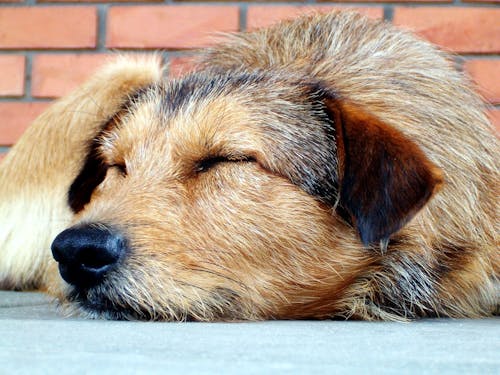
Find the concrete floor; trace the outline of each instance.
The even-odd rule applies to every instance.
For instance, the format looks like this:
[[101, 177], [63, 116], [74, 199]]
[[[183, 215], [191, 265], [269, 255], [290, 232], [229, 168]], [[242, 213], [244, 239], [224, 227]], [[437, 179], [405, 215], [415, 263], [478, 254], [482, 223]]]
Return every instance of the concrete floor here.
[[61, 318], [52, 303], [43, 294], [7, 292], [0, 292], [0, 374], [138, 374], [282, 374], [500, 374], [500, 318], [477, 320], [426, 320], [408, 324], [328, 321], [278, 321], [247, 323], [162, 323], [106, 321]]

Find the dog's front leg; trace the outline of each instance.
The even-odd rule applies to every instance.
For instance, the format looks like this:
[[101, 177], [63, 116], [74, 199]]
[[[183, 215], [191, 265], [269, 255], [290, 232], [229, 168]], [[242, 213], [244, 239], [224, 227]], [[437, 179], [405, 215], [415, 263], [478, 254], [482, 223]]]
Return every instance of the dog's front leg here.
[[135, 92], [160, 80], [162, 73], [160, 59], [154, 56], [147, 58], [139, 58], [121, 57], [98, 73], [89, 81], [71, 94], [55, 103], [32, 124], [0, 165], [0, 288], [17, 289], [47, 288], [57, 277], [50, 253], [50, 244], [54, 237], [70, 223], [72, 214], [67, 202], [68, 189], [80, 169], [89, 144], [103, 126], [123, 105]]

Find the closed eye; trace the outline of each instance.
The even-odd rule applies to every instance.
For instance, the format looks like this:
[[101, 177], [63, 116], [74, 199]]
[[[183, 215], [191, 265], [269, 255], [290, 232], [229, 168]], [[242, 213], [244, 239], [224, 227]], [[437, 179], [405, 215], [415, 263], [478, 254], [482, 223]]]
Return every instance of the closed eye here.
[[241, 162], [254, 162], [255, 160], [254, 158], [245, 156], [241, 157], [234, 157], [218, 156], [213, 157], [208, 157], [197, 163], [195, 170], [196, 173], [201, 173], [205, 172], [209, 170], [215, 166], [221, 163], [225, 163], [232, 162], [230, 163]]
[[126, 176], [127, 174], [127, 169], [125, 164], [123, 163], [116, 163], [109, 165], [109, 168], [115, 168], [122, 176]]

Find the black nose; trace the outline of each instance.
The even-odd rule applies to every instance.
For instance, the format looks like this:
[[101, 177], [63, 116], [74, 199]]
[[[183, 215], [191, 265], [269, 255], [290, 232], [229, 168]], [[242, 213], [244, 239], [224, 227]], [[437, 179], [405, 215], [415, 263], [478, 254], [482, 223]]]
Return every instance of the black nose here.
[[59, 270], [63, 279], [69, 283], [79, 287], [87, 287], [95, 285], [101, 282], [106, 274], [114, 267], [123, 256], [126, 250], [125, 239], [119, 232], [100, 225], [84, 225], [70, 228], [62, 232], [56, 237], [51, 246], [54, 259], [59, 263]]

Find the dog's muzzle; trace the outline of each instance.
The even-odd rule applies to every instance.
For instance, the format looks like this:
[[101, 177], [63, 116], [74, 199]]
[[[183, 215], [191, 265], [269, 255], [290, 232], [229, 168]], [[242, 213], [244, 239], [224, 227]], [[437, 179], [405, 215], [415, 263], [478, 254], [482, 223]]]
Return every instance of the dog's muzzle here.
[[91, 225], [76, 226], [63, 231], [54, 240], [51, 247], [54, 259], [59, 263], [59, 270], [62, 277], [65, 281], [77, 287], [90, 287], [99, 284], [104, 278], [119, 262], [125, 254], [126, 250], [126, 242], [124, 237], [120, 233], [102, 225]]

